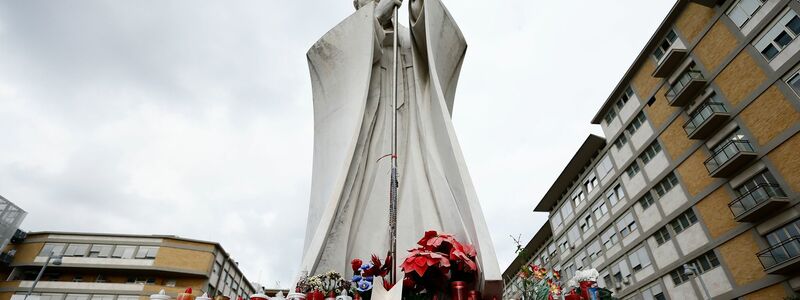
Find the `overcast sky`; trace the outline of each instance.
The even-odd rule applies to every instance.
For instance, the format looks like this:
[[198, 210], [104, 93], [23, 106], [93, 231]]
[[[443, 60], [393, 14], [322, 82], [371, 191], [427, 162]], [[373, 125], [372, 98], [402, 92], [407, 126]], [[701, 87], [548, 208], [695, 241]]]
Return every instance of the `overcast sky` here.
[[[34, 231], [75, 231], [174, 235], [219, 242], [237, 259], [249, 279], [273, 287], [278, 282], [287, 288], [298, 268], [303, 244], [310, 185], [313, 138], [312, 98], [305, 52], [318, 38], [354, 11], [351, 0], [264, 1], [102, 0], [0, 0], [0, 194], [30, 212], [22, 228]], [[546, 220], [546, 215], [531, 212], [588, 134], [601, 132], [589, 122], [676, 0], [485, 1], [444, 0], [470, 44], [456, 97], [453, 120], [504, 271], [514, 257], [511, 236], [521, 234], [526, 242]]]

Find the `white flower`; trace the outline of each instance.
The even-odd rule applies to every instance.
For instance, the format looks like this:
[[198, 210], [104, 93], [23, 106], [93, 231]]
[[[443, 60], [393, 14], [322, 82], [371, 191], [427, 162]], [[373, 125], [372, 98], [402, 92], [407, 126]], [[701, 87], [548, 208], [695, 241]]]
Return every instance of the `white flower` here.
[[590, 269], [586, 270], [578, 270], [572, 280], [573, 280], [577, 282], [588, 281], [592, 281], [596, 282], [598, 280], [599, 276], [599, 272], [595, 269]]

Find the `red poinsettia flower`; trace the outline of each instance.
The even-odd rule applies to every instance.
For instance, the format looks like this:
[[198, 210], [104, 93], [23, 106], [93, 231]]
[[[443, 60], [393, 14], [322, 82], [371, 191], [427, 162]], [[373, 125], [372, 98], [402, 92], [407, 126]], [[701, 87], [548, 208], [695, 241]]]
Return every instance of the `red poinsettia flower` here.
[[449, 254], [449, 260], [456, 262], [456, 266], [458, 270], [471, 273], [472, 272], [477, 271], [477, 265], [474, 260], [477, 254], [474, 248], [470, 245], [463, 245], [459, 243], [456, 243], [451, 250]]
[[429, 250], [437, 250], [444, 253], [448, 253], [456, 244], [460, 244], [453, 236], [449, 234], [439, 233], [435, 231], [427, 231], [422, 239], [418, 243], [419, 245], [424, 247]]
[[401, 267], [406, 274], [416, 272], [418, 276], [423, 277], [428, 269], [428, 268], [433, 267], [443, 269], [450, 268], [450, 263], [449, 258], [439, 253], [434, 252], [424, 248], [409, 250], [410, 253], [408, 258], [403, 263]]
[[354, 273], [358, 273], [358, 271], [362, 265], [363, 263], [363, 261], [359, 259], [353, 259], [351, 262], [351, 266]]

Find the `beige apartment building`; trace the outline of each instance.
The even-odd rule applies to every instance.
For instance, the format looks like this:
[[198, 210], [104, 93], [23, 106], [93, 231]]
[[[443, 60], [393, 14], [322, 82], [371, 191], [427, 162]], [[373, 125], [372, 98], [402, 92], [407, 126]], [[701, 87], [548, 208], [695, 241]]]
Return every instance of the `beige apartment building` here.
[[238, 265], [218, 243], [187, 239], [174, 236], [146, 235], [125, 235], [57, 232], [35, 232], [28, 234], [25, 239], [11, 244], [4, 249], [4, 254], [14, 256], [0, 270], [6, 281], [0, 283], [0, 300], [13, 299], [23, 299], [50, 254], [63, 257], [60, 265], [50, 264], [34, 291], [33, 295], [39, 296], [41, 300], [144, 300], [163, 289], [173, 297], [190, 286], [197, 297], [205, 291], [210, 295], [224, 295], [234, 300], [240, 296], [246, 299], [256, 291], [240, 270]]
[[623, 299], [781, 299], [794, 295], [800, 288], [800, 139], [800, 0], [679, 0], [591, 121], [601, 126], [606, 138], [590, 135], [534, 210], [549, 213], [549, 221], [526, 246], [527, 255], [518, 257], [505, 273], [505, 299], [519, 299], [521, 286], [516, 275], [522, 264], [535, 263], [561, 270], [568, 279], [579, 269], [596, 268], [601, 272], [599, 283]]

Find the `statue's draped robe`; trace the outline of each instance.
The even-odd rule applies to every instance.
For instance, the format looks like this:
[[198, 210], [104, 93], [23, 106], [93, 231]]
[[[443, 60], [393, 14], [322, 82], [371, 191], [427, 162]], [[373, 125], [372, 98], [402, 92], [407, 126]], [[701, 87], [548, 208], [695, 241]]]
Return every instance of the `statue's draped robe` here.
[[[332, 270], [350, 274], [350, 261], [354, 258], [368, 259], [372, 254], [386, 255], [389, 245], [388, 225], [390, 158], [384, 156], [391, 153], [393, 63], [392, 32], [383, 30], [375, 18], [374, 3], [363, 7], [321, 38], [307, 54], [312, 80], [314, 102], [315, 136], [312, 190], [302, 270], [314, 274]], [[399, 263], [428, 229], [454, 234], [461, 241], [473, 244], [479, 252], [478, 261], [485, 293], [498, 294], [502, 280], [495, 253], [479, 203], [451, 122], [453, 100], [466, 46], [463, 36], [450, 15], [439, 0], [425, 0], [422, 12], [411, 25], [411, 30], [401, 27], [398, 96], [398, 146], [399, 160], [398, 237], [397, 244]]]

